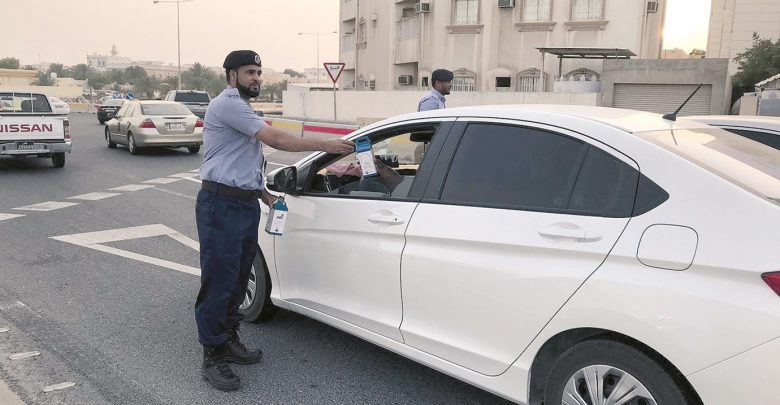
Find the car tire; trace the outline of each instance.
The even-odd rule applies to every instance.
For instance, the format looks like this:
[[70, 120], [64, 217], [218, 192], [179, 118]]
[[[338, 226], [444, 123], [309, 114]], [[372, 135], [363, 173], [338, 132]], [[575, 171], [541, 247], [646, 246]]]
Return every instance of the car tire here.
[[98, 120], [99, 124], [102, 125], [103, 125], [105, 121], [101, 120]]
[[198, 153], [200, 149], [200, 145], [195, 145], [197, 146], [191, 146], [187, 148], [189, 152], [189, 153], [194, 154]]
[[65, 154], [64, 152], [61, 152], [57, 153], [53, 153], [51, 159], [52, 157], [52, 163], [55, 168], [60, 168], [64, 167], [66, 158], [65, 159]]
[[244, 322], [256, 322], [270, 320], [278, 311], [278, 307], [274, 306], [270, 298], [271, 286], [271, 282], [270, 275], [266, 266], [262, 253], [259, 248], [253, 263], [244, 301], [239, 308], [239, 312], [244, 316]]
[[136, 145], [134, 137], [132, 133], [128, 131], [127, 139], [127, 143], [129, 152], [133, 155], [138, 155], [140, 152], [139, 147]]
[[[647, 404], [654, 403], [666, 405], [689, 405], [701, 403], [688, 399], [679, 379], [645, 352], [623, 342], [609, 339], [595, 339], [582, 342], [567, 349], [554, 363], [545, 386], [544, 405], [558, 405], [564, 403], [613, 403], [608, 401], [604, 402], [615, 389], [624, 395], [632, 388], [634, 397], [630, 403]], [[593, 392], [594, 381], [598, 387], [602, 387], [601, 393]]]
[[105, 132], [105, 137], [106, 143], [108, 148], [113, 149], [117, 147], [117, 144], [114, 142], [110, 140], [110, 133], [108, 127], [106, 127]]

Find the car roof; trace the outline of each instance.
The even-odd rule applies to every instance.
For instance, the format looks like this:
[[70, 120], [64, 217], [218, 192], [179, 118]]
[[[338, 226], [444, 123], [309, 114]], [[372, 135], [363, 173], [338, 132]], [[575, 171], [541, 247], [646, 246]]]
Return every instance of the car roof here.
[[674, 121], [663, 119], [661, 114], [625, 109], [606, 107], [574, 105], [518, 104], [514, 105], [497, 105], [458, 107], [412, 113], [398, 116], [371, 125], [372, 128], [396, 122], [422, 118], [435, 118], [460, 117], [514, 119], [534, 122], [553, 123], [563, 118], [591, 121], [611, 126], [630, 133], [634, 133], [658, 130], [697, 128], [707, 127], [708, 125], [694, 121]]
[[135, 100], [135, 102], [136, 102], [143, 105], [148, 104], [168, 104], [181, 105], [181, 103], [175, 101], [157, 100]]
[[736, 115], [704, 115], [700, 116], [687, 116], [681, 118], [717, 126], [750, 128], [757, 129], [762, 129], [776, 131], [780, 132], [780, 117], [764, 116]]

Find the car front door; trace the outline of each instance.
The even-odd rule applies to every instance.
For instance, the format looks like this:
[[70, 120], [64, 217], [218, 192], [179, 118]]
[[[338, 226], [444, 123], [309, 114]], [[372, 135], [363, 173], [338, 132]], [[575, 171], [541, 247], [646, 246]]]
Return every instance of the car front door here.
[[627, 224], [630, 217], [636, 190], [638, 171], [632, 161], [607, 147], [573, 132], [531, 124], [523, 126], [514, 121], [468, 122], [454, 153], [446, 159], [443, 151], [424, 197], [417, 208], [406, 232], [407, 241], [402, 260], [403, 321], [401, 331], [406, 344], [485, 375], [498, 375], [504, 372], [580, 285], [599, 267]]
[[364, 177], [354, 153], [346, 156], [323, 155], [300, 172], [308, 181], [303, 195], [287, 197], [289, 212], [283, 236], [275, 238], [275, 262], [281, 296], [285, 300], [320, 312], [399, 341], [401, 337], [399, 329], [402, 313], [400, 279], [401, 253], [405, 244], [404, 232], [422, 194], [424, 168], [432, 165], [431, 140], [450, 127], [437, 120], [375, 130], [367, 134], [371, 139], [374, 153], [383, 159], [378, 161], [379, 177]]

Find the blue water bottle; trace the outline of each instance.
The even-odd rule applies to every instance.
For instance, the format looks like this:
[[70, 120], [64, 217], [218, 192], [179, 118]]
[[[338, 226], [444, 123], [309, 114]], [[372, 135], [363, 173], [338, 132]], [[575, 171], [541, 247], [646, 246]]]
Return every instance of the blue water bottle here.
[[288, 208], [282, 196], [280, 196], [271, 206], [265, 228], [266, 232], [272, 235], [282, 236], [285, 223], [288, 213]]
[[373, 177], [379, 175], [374, 161], [374, 156], [370, 139], [365, 136], [355, 140], [356, 155], [361, 168], [363, 177]]

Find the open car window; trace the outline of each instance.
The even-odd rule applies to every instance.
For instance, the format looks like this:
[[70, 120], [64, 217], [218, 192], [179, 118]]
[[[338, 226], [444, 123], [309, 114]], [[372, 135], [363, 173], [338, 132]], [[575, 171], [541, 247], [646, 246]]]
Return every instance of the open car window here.
[[375, 176], [363, 176], [363, 172], [356, 153], [339, 156], [328, 155], [313, 164], [317, 165], [312, 172], [313, 177], [305, 190], [307, 194], [328, 196], [397, 199], [404, 199], [408, 198], [411, 187], [434, 137], [438, 124], [428, 124], [411, 128], [381, 131], [370, 135], [377, 173]]

